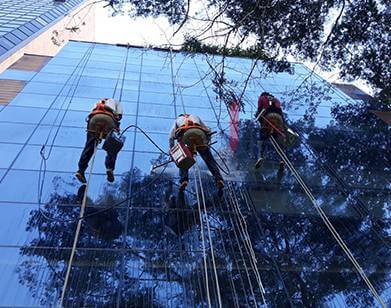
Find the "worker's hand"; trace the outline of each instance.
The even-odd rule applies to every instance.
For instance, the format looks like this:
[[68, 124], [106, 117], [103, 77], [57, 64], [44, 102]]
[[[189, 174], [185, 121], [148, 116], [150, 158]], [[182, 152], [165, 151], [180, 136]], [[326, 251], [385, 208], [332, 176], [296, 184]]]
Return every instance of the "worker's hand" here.
[[174, 141], [171, 142], [170, 140], [169, 145], [169, 149], [171, 150], [174, 146], [175, 145]]
[[205, 131], [206, 134], [211, 134], [211, 132], [212, 132], [210, 128], [206, 126], [202, 126], [202, 127]]

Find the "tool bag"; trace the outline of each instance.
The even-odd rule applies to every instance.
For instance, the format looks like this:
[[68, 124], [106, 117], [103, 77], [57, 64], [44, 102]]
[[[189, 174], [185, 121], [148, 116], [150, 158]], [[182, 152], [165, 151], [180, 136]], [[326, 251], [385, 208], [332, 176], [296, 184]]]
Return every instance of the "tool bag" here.
[[123, 147], [126, 137], [121, 135], [114, 131], [110, 131], [112, 132], [107, 135], [105, 142], [103, 144], [102, 148], [108, 153], [113, 156], [117, 155]]
[[287, 128], [286, 131], [286, 144], [287, 148], [291, 148], [297, 141], [299, 139], [299, 135], [290, 128]]
[[192, 167], [195, 163], [195, 161], [191, 152], [186, 145], [182, 142], [178, 142], [175, 146], [172, 147], [170, 151], [170, 155], [177, 166], [179, 168], [184, 169], [188, 169]]

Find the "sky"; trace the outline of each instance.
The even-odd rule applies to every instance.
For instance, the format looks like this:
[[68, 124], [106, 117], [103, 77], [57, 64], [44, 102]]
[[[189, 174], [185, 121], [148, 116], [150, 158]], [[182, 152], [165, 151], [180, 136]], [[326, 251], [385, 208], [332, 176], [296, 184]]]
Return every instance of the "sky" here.
[[[95, 8], [96, 42], [117, 44], [120, 43], [141, 46], [154, 46], [167, 47], [171, 45], [178, 48], [183, 40], [183, 33], [193, 33], [202, 28], [204, 24], [200, 22], [189, 22], [173, 39], [172, 36], [177, 26], [173, 26], [168, 23], [167, 19], [163, 17], [155, 18], [146, 18], [140, 17], [134, 18], [127, 16], [111, 16], [112, 11], [108, 8], [104, 8], [102, 3], [96, 3]], [[338, 70], [327, 72], [318, 69], [314, 71], [329, 82], [348, 83], [339, 79]], [[192, 3], [190, 14], [194, 15], [196, 11], [207, 11], [205, 5], [202, 0], [193, 0]], [[367, 93], [373, 94], [373, 90], [362, 81], [355, 81], [354, 84]], [[213, 36], [221, 30], [216, 26], [205, 35]], [[313, 63], [305, 62], [306, 67], [312, 68]], [[216, 39], [212, 42], [217, 45], [223, 41]], [[287, 60], [296, 61], [292, 57]], [[209, 10], [209, 14], [214, 13]]]

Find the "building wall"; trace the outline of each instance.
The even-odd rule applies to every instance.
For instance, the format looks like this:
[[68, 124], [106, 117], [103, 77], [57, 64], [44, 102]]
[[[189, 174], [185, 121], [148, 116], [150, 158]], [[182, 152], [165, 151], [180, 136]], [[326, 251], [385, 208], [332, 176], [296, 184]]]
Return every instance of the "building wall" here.
[[[8, 69], [0, 75], [0, 79], [24, 80], [27, 86], [7, 105], [0, 108], [0, 306], [59, 306], [78, 221], [82, 223], [62, 306], [105, 307], [190, 307], [219, 306], [219, 294], [224, 307], [261, 306], [264, 298], [268, 307], [376, 307], [376, 300], [320, 217], [309, 197], [293, 176], [294, 169], [300, 174], [312, 194], [386, 303], [390, 305], [389, 193], [388, 126], [367, 110], [365, 103], [353, 101], [323, 80], [315, 76], [301, 64], [292, 64], [292, 72], [268, 73], [260, 61], [253, 70], [253, 60], [227, 57], [225, 64], [229, 89], [243, 95], [244, 108], [239, 113], [239, 142], [234, 152], [229, 145], [230, 119], [223, 102], [218, 99], [208, 62], [217, 66], [222, 57], [197, 54], [189, 55], [164, 51], [71, 41], [38, 72], [29, 73]], [[167, 160], [168, 134], [176, 115], [183, 112], [198, 114], [213, 131], [214, 155], [223, 170], [222, 157], [228, 166], [223, 196], [219, 197], [213, 179], [199, 156], [190, 173], [190, 182], [184, 194], [178, 192], [178, 169], [172, 164], [152, 171], [152, 167]], [[87, 193], [87, 206], [83, 221], [78, 219], [84, 187], [73, 177], [86, 139], [86, 118], [95, 102], [102, 97], [113, 97], [123, 103], [125, 112], [120, 125], [127, 140], [117, 159], [114, 183], [107, 183], [104, 153], [100, 145], [94, 162], [85, 173], [91, 176]], [[300, 139], [290, 148], [282, 146], [294, 168], [279, 177], [277, 171], [281, 159], [269, 142], [262, 169], [255, 171], [259, 125], [253, 121], [258, 94], [268, 90], [282, 101], [287, 124], [300, 134]], [[138, 125], [161, 147], [162, 152], [138, 130], [128, 125]], [[254, 74], [247, 79], [249, 70]]]
[[[85, 1], [87, 2], [73, 10], [56, 23], [48, 28], [47, 28], [42, 31], [28, 43], [14, 52], [14, 53], [0, 63], [0, 72], [5, 70], [25, 54], [31, 54], [49, 56], [55, 56], [61, 48], [70, 40], [91, 41], [95, 41], [95, 6], [90, 4], [94, 1]], [[80, 24], [78, 32], [75, 32], [65, 29]], [[54, 36], [59, 44], [54, 44], [52, 40]], [[58, 36], [54, 35], [54, 31], [58, 31]], [[81, 25], [84, 21], [85, 25]]]

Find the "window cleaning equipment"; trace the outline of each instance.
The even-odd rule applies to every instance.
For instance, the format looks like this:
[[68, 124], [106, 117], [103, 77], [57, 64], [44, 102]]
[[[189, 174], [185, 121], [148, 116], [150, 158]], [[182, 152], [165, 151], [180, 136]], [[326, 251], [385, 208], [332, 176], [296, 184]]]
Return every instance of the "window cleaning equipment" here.
[[126, 137], [117, 133], [118, 132], [112, 131], [107, 136], [105, 141], [103, 144], [102, 148], [108, 153], [113, 156], [118, 154], [122, 148], [124, 144]]
[[296, 142], [299, 138], [299, 135], [290, 128], [288, 127], [286, 127], [286, 144], [287, 148], [291, 148]]
[[193, 155], [186, 145], [182, 142], [178, 142], [175, 146], [172, 147], [170, 151], [170, 155], [177, 166], [179, 168], [184, 169], [188, 169], [192, 167], [195, 163], [195, 161], [193, 157]]

